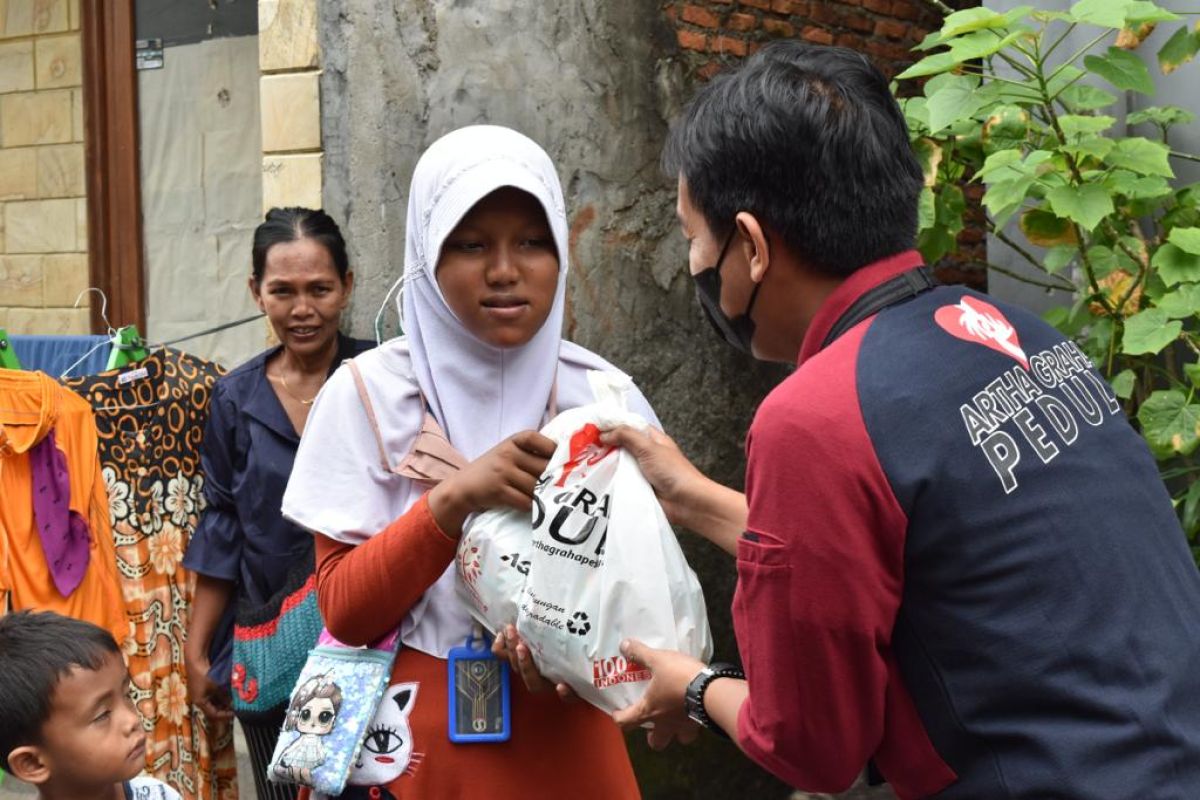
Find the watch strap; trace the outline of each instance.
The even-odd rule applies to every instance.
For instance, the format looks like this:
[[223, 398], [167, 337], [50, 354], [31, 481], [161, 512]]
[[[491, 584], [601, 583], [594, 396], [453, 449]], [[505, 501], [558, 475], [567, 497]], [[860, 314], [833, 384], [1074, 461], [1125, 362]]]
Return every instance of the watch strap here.
[[707, 713], [704, 706], [704, 696], [711, 683], [719, 678], [745, 679], [745, 674], [740, 667], [728, 663], [714, 662], [703, 669], [692, 679], [685, 692], [685, 707], [689, 717], [707, 729], [725, 738], [730, 738], [728, 733], [715, 723]]

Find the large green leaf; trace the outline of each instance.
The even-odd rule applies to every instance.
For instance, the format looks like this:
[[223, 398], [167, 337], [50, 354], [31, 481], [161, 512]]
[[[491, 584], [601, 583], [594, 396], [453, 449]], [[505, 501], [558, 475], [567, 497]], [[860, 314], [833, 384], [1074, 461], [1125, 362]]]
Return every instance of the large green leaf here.
[[941, 52], [925, 57], [895, 77], [898, 80], [902, 80], [941, 73], [954, 67], [961, 63], [951, 52]]
[[927, 99], [923, 97], [902, 98], [899, 102], [911, 134], [917, 134], [928, 130], [929, 120], [927, 105]]
[[956, 120], [973, 115], [983, 105], [984, 99], [977, 93], [978, 79], [973, 76], [954, 76], [954, 80], [948, 81], [928, 99], [929, 123], [931, 133], [935, 135]]
[[920, 232], [918, 236], [918, 249], [928, 264], [934, 264], [947, 254], [953, 251], [957, 245], [955, 236], [951, 234], [943, 227], [939, 225], [934, 226]]
[[1182, 282], [1200, 281], [1200, 256], [1189, 253], [1170, 243], [1166, 243], [1159, 247], [1152, 258], [1151, 265], [1157, 272], [1162, 281], [1169, 287]]
[[1136, 381], [1136, 374], [1130, 369], [1125, 369], [1112, 378], [1110, 382], [1115, 394], [1122, 399], [1129, 399], [1132, 395]]
[[942, 37], [940, 31], [934, 31], [929, 33], [923, 38], [921, 42], [912, 48], [913, 51], [924, 52], [932, 49], [940, 44]]
[[1035, 181], [1034, 176], [1026, 176], [1015, 180], [989, 186], [983, 200], [983, 204], [991, 216], [994, 223], [998, 228], [1003, 228], [1011, 218], [1013, 214], [1023, 206], [1029, 191]]
[[997, 31], [991, 30], [980, 30], [947, 42], [950, 48], [949, 52], [960, 62], [983, 58], [998, 52], [1019, 39], [1029, 31], [1022, 29], [1008, 33], [1002, 37], [997, 35]]
[[1200, 313], [1200, 284], [1192, 283], [1184, 283], [1166, 293], [1156, 301], [1156, 307], [1164, 311], [1171, 319], [1185, 319]]
[[943, 156], [942, 144], [925, 136], [912, 143], [912, 149], [922, 169], [924, 185], [931, 186], [935, 184], [938, 172]]
[[1190, 32], [1186, 25], [1177, 30], [1167, 41], [1158, 52], [1157, 57], [1160, 68], [1163, 74], [1170, 74], [1183, 64], [1192, 60], [1200, 50], [1200, 23], [1198, 29]]
[[1188, 403], [1185, 395], [1178, 389], [1156, 391], [1143, 403], [1138, 413], [1138, 419], [1141, 424], [1143, 435], [1157, 452], [1173, 452], [1187, 455], [1194, 451], [1200, 440], [1200, 406]]
[[961, 187], [955, 184], [948, 184], [943, 186], [936, 196], [935, 206], [936, 220], [937, 224], [943, 227], [952, 235], [962, 230], [964, 226], [963, 215], [966, 209], [965, 197]]
[[1029, 134], [1030, 116], [1029, 112], [1019, 106], [1011, 105], [1003, 105], [992, 110], [983, 127], [983, 140], [986, 150], [990, 153], [1006, 149], [1015, 149], [1024, 143]]
[[1186, 228], [1176, 228], [1169, 233], [1168, 242], [1188, 253], [1194, 255], [1200, 255], [1200, 228], [1196, 227], [1190, 227]]
[[1069, 139], [1075, 138], [1087, 134], [1096, 134], [1104, 131], [1111, 127], [1116, 121], [1114, 117], [1102, 115], [1064, 115], [1058, 118], [1064, 135]]
[[1048, 249], [1043, 259], [1043, 266], [1051, 273], [1056, 273], [1072, 262], [1078, 254], [1078, 248], [1073, 245], [1060, 245]]
[[922, 189], [919, 196], [918, 211], [918, 231], [923, 231], [935, 224], [936, 218], [935, 197], [931, 188], [927, 186]]
[[1022, 153], [1018, 150], [1010, 149], [996, 152], [988, 156], [982, 166], [976, 173], [976, 179], [982, 179], [994, 174], [993, 181], [1011, 180], [1026, 175], [1027, 171], [1022, 168]]
[[[1196, 538], [1197, 513], [1200, 509], [1200, 481], [1194, 481], [1188, 488], [1183, 497], [1182, 505], [1183, 509], [1181, 520], [1185, 531], [1191, 541], [1195, 542]], [[1200, 565], [1200, 548], [1194, 543], [1191, 548], [1194, 560]]]
[[1161, 22], [1179, 20], [1180, 16], [1147, 0], [1135, 0], [1127, 5], [1125, 23], [1126, 27], [1135, 27], [1148, 24], [1153, 25]]
[[1123, 168], [1144, 175], [1155, 175], [1170, 178], [1175, 176], [1168, 159], [1170, 151], [1167, 145], [1140, 137], [1127, 137], [1118, 140], [1110, 153], [1105, 157], [1105, 161], [1113, 166]]
[[1081, 0], [1072, 6], [1069, 12], [1074, 22], [1089, 24], [1116, 29], [1124, 28], [1126, 21], [1126, 13], [1133, 0]]
[[1121, 267], [1121, 263], [1115, 250], [1111, 247], [1100, 245], [1095, 245], [1087, 249], [1088, 262], [1091, 267], [1093, 274], [1098, 280], [1102, 280]]
[[1165, 310], [1153, 308], [1141, 312], [1126, 319], [1122, 348], [1123, 352], [1130, 355], [1145, 354], [1156, 354], [1177, 339], [1182, 329], [1182, 323], [1177, 320], [1171, 320]]
[[1166, 197], [1172, 193], [1171, 185], [1167, 180], [1159, 176], [1148, 176], [1139, 178], [1121, 186], [1120, 193], [1132, 200], [1149, 200]]
[[1102, 185], [1092, 183], [1076, 186], [1068, 184], [1050, 189], [1046, 194], [1046, 198], [1055, 214], [1072, 220], [1080, 224], [1087, 231], [1091, 231], [1108, 215], [1114, 212], [1113, 201]]
[[1189, 124], [1195, 120], [1195, 116], [1192, 112], [1178, 106], [1170, 105], [1166, 106], [1154, 106], [1129, 114], [1126, 119], [1128, 124], [1135, 125], [1149, 122], [1164, 127], [1179, 124]]
[[[961, 63], [986, 57], [1001, 50], [1029, 33], [1027, 29], [1023, 28], [1000, 36], [1001, 31], [977, 29], [956, 37], [943, 37], [940, 43], [948, 46], [949, 50], [928, 55], [895, 77], [902, 80], [947, 72]], [[1036, 92], [1032, 92], [1029, 99], [1036, 99]], [[975, 8], [968, 11], [985, 11], [985, 9]], [[1005, 18], [997, 15], [1003, 25]]]
[[1100, 161], [1104, 159], [1112, 150], [1115, 145], [1114, 140], [1098, 135], [1084, 136], [1077, 141], [1060, 148], [1062, 152], [1070, 154], [1078, 161], [1085, 161], [1090, 158]]
[[991, 28], [1003, 27], [1007, 24], [1006, 17], [999, 13], [983, 7], [976, 7], [954, 12], [945, 18], [940, 34], [943, 40], [971, 32]]
[[1116, 96], [1104, 90], [1085, 84], [1075, 84], [1062, 91], [1060, 98], [1068, 107], [1074, 111], [1096, 110], [1111, 105], [1117, 101]]
[[1069, 221], [1047, 211], [1039, 209], [1030, 209], [1021, 216], [1019, 225], [1026, 238], [1031, 244], [1047, 248], [1062, 245], [1074, 245], [1077, 241], [1074, 227]]
[[983, 202], [997, 227], [1002, 227], [1023, 204], [1030, 189], [1034, 186], [1040, 166], [1052, 158], [1053, 154], [1048, 151], [1033, 151], [1023, 161], [1018, 150], [1004, 150], [995, 153], [988, 157], [975, 177], [985, 179], [988, 186]]
[[1114, 47], [1109, 47], [1105, 56], [1087, 55], [1083, 61], [1088, 70], [1100, 76], [1117, 88], [1134, 91], [1153, 96], [1155, 88], [1146, 65], [1137, 54]]

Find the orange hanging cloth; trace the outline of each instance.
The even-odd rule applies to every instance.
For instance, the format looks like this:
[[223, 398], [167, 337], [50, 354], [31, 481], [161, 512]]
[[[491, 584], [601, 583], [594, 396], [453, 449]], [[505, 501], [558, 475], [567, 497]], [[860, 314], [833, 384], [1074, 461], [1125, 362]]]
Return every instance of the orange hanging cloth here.
[[[108, 497], [97, 454], [97, 432], [91, 405], [43, 373], [0, 370], [0, 612], [23, 609], [50, 610], [98, 625], [111, 632], [120, 645], [130, 634], [116, 572], [116, 560], [109, 519]], [[89, 533], [88, 565], [77, 587], [64, 597], [57, 588], [36, 527], [33, 499], [33, 471], [29, 452], [51, 433], [66, 462], [70, 488], [69, 509], [86, 521]]]

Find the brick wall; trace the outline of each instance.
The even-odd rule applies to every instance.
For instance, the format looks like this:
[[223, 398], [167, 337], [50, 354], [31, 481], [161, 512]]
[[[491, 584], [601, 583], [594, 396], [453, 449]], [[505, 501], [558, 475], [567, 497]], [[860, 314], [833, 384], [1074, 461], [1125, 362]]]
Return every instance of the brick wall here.
[[86, 333], [90, 327], [85, 298], [78, 310], [71, 307], [80, 291], [88, 285], [81, 47], [78, 0], [8, 0], [0, 3], [0, 325], [12, 333]]
[[[941, 24], [941, 15], [924, 0], [672, 0], [661, 7], [675, 30], [680, 55], [694, 79], [705, 81], [770, 41], [781, 38], [796, 38], [819, 44], [845, 46], [866, 54], [890, 78], [918, 59], [910, 49]], [[965, 283], [981, 289], [986, 286], [986, 272], [973, 262], [986, 259], [978, 185], [968, 187], [967, 226], [958, 237], [959, 250], [937, 265], [938, 276], [946, 282]], [[975, 0], [950, 0], [953, 7], [979, 5]]]

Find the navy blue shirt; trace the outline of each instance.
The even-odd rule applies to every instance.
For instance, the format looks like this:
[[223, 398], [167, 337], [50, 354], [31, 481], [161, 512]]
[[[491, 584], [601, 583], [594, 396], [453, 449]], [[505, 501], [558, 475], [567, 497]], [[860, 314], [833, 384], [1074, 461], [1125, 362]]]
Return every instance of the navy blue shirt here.
[[[277, 347], [261, 353], [218, 380], [213, 390], [202, 455], [207, 505], [189, 545], [183, 564], [186, 568], [206, 576], [235, 583], [235, 594], [214, 636], [210, 651], [211, 675], [221, 683], [229, 680], [233, 612], [240, 602], [261, 607], [282, 587], [295, 560], [308, 554], [312, 534], [283, 518], [280, 509], [300, 439], [266, 375], [266, 363], [281, 349]], [[351, 339], [339, 334], [337, 354], [331, 366], [330, 375], [343, 361], [375, 346], [373, 342]]]

